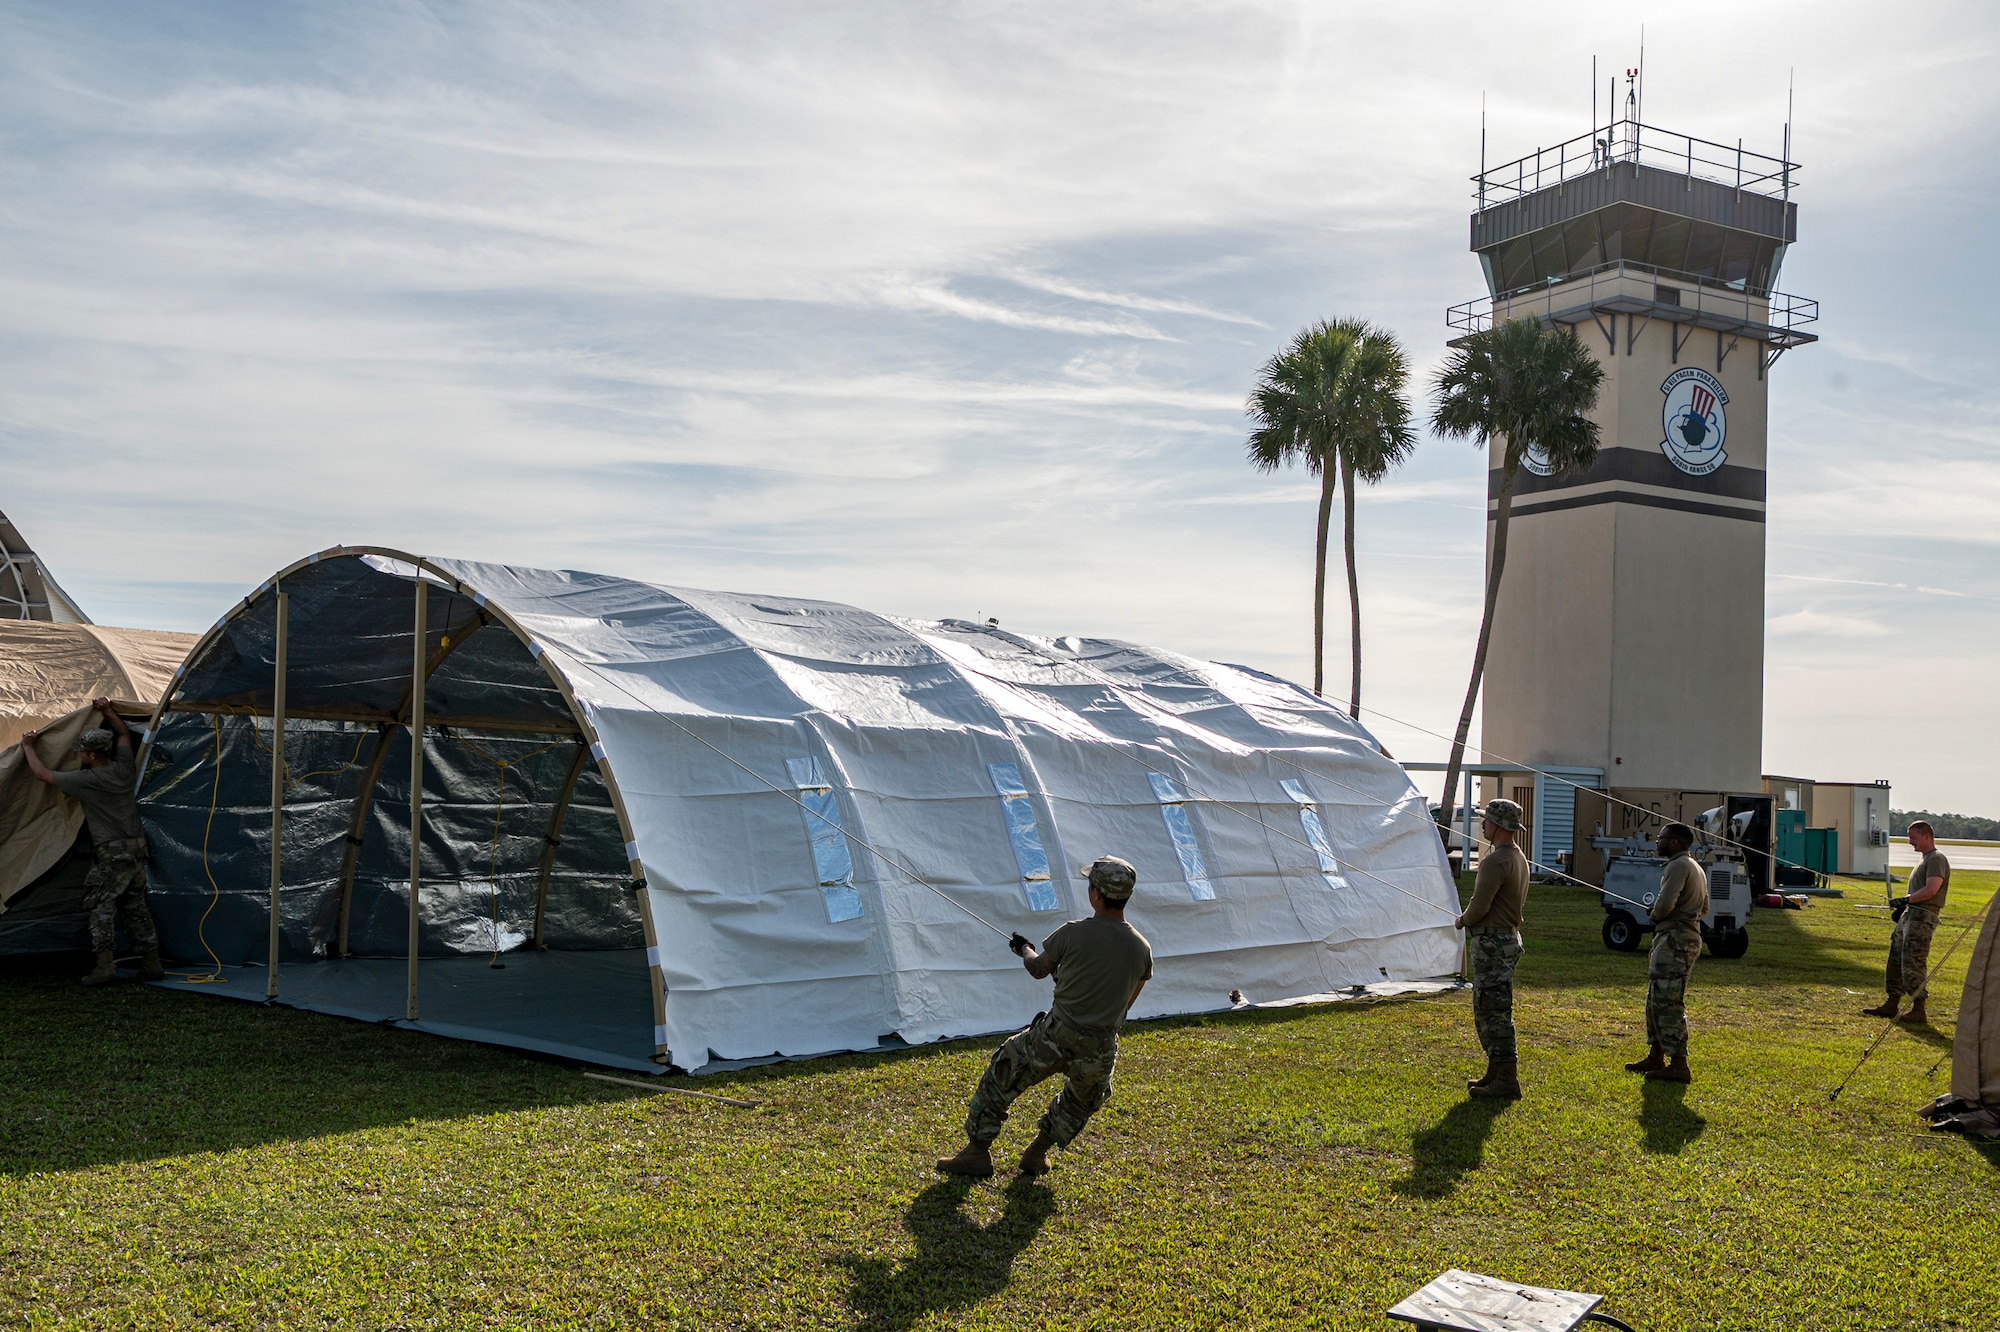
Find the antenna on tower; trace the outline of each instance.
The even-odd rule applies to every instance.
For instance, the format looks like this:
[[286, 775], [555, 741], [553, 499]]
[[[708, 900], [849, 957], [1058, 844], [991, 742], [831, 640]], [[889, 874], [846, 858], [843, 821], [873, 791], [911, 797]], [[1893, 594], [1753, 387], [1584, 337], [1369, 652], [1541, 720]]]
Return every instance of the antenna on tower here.
[[1638, 75], [1637, 119], [1643, 124], [1643, 100], [1645, 61], [1645, 26], [1641, 24]]
[[1482, 89], [1481, 100], [1480, 148], [1479, 209], [1483, 214], [1486, 185], [1486, 92]]
[[1783, 200], [1789, 202], [1789, 178], [1795, 84], [1795, 66], [1788, 70], [1787, 116], [1784, 129], [1782, 154], [1783, 190]]

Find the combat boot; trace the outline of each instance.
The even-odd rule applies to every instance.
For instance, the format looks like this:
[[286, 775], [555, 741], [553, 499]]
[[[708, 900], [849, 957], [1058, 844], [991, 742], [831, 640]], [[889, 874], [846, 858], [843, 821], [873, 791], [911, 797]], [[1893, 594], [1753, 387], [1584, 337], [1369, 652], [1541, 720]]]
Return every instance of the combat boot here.
[[1468, 1091], [1472, 1092], [1491, 1083], [1496, 1075], [1496, 1063], [1489, 1055], [1487, 1059], [1485, 1071], [1479, 1078], [1468, 1080]]
[[157, 947], [146, 951], [142, 959], [139, 975], [142, 981], [153, 982], [164, 980], [166, 976]]
[[935, 1168], [944, 1173], [961, 1177], [986, 1178], [995, 1174], [988, 1142], [968, 1141], [967, 1145], [956, 1155], [938, 1160]]
[[1034, 1177], [1042, 1175], [1052, 1169], [1046, 1155], [1056, 1140], [1045, 1130], [1041, 1130], [1024, 1151], [1017, 1166], [1023, 1176]]
[[1919, 996], [1913, 1000], [1912, 1008], [1898, 1020], [1908, 1025], [1917, 1026], [1928, 1025], [1926, 996]]
[[1647, 1071], [1645, 1075], [1647, 1080], [1683, 1084], [1690, 1083], [1692, 1079], [1686, 1055], [1676, 1055], [1661, 1068]]
[[1896, 1017], [1900, 1003], [1900, 996], [1890, 995], [1881, 1005], [1861, 1010], [1863, 1015], [1880, 1017], [1892, 1019]]
[[1492, 1063], [1492, 1073], [1490, 1079], [1469, 1089], [1473, 1097], [1485, 1099], [1515, 1100], [1520, 1098], [1522, 1094], [1517, 1075], [1517, 1061], [1513, 1059], [1494, 1059]]
[[81, 979], [84, 986], [101, 986], [113, 983], [118, 979], [113, 951], [108, 950], [97, 951], [95, 969]]
[[1643, 1059], [1626, 1063], [1624, 1067], [1626, 1071], [1651, 1075], [1667, 1067], [1661, 1048], [1657, 1043], [1649, 1047], [1649, 1054]]

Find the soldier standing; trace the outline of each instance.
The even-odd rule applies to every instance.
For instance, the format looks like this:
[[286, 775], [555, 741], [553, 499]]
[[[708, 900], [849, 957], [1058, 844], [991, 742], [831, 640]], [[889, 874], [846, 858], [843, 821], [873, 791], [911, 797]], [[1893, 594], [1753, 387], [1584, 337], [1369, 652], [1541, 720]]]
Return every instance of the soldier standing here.
[[1120, 1028], [1153, 969], [1150, 943], [1123, 918], [1136, 884], [1135, 867], [1118, 857], [1103, 856], [1086, 868], [1093, 916], [1061, 925], [1038, 950], [1018, 932], [1008, 941], [1032, 977], [1056, 979], [1052, 1006], [995, 1051], [970, 1101], [965, 1122], [966, 1148], [936, 1163], [940, 1172], [982, 1178], [995, 1173], [989, 1149], [1002, 1130], [1012, 1103], [1035, 1084], [1062, 1072], [1064, 1086], [1038, 1124], [1038, 1133], [1019, 1160], [1020, 1173], [1034, 1177], [1050, 1169], [1046, 1154], [1051, 1147], [1066, 1147], [1110, 1097]]
[[130, 940], [142, 953], [141, 979], [150, 981], [163, 979], [156, 928], [145, 899], [147, 847], [136, 800], [137, 781], [131, 731], [106, 697], [92, 701], [111, 729], [88, 730], [77, 742], [82, 767], [75, 771], [53, 772], [42, 761], [36, 746], [40, 731], [24, 732], [20, 745], [32, 774], [81, 803], [94, 848], [94, 863], [85, 880], [85, 901], [90, 937], [96, 956], [95, 969], [82, 979], [85, 986], [99, 986], [115, 981], [115, 934], [117, 917], [122, 914]]
[[1688, 977], [1703, 948], [1701, 922], [1709, 907], [1706, 872], [1690, 854], [1696, 837], [1691, 826], [1676, 821], [1663, 827], [1657, 839], [1657, 853], [1668, 861], [1662, 873], [1661, 886], [1650, 912], [1655, 937], [1649, 957], [1646, 1014], [1649, 1054], [1643, 1059], [1625, 1064], [1626, 1071], [1642, 1073], [1650, 1080], [1683, 1083], [1692, 1081], [1688, 1065], [1688, 1032], [1684, 1002]]
[[1917, 819], [1909, 825], [1908, 840], [1921, 859], [1908, 878], [1909, 893], [1891, 906], [1900, 908], [1891, 940], [1885, 975], [1887, 998], [1881, 1006], [1863, 1010], [1865, 1014], [1895, 1019], [1903, 995], [1911, 997], [1912, 1007], [1902, 1020], [1913, 1025], [1926, 1025], [1928, 957], [1932, 939], [1947, 896], [1951, 868], [1945, 856], [1937, 850], [1933, 829], [1927, 821]]
[[1467, 1085], [1472, 1096], [1491, 1099], [1519, 1099], [1516, 1033], [1513, 1020], [1513, 972], [1523, 949], [1519, 928], [1523, 919], [1530, 864], [1515, 842], [1521, 827], [1522, 808], [1512, 800], [1498, 799], [1485, 803], [1482, 815], [1483, 850], [1471, 900], [1455, 923], [1466, 932], [1475, 1029], [1488, 1062], [1483, 1076]]

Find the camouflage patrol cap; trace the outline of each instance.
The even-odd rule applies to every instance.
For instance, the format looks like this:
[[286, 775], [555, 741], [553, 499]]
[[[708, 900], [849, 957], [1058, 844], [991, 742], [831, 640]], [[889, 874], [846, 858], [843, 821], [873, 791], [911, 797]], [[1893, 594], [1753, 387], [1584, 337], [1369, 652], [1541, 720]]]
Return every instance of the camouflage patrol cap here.
[[93, 729], [83, 733], [75, 747], [79, 753], [112, 754], [116, 747], [116, 738], [111, 731], [104, 729]]
[[1124, 902], [1132, 896], [1136, 885], [1136, 868], [1128, 862], [1118, 857], [1106, 855], [1100, 857], [1084, 868], [1081, 875], [1109, 902]]
[[1481, 809], [1482, 816], [1504, 830], [1518, 833], [1522, 828], [1522, 807], [1514, 801], [1505, 799], [1495, 799], [1485, 803]]

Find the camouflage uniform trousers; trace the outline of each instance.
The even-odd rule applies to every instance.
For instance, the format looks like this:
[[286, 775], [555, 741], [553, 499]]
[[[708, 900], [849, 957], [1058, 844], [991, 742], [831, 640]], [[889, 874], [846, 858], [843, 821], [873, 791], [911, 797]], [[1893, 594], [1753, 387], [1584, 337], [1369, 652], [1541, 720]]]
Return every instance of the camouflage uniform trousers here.
[[1065, 1084], [1037, 1125], [1060, 1146], [1066, 1146], [1081, 1132], [1089, 1118], [1109, 1100], [1118, 1046], [1117, 1034], [1093, 1034], [1078, 1029], [1057, 1014], [1042, 1013], [995, 1051], [968, 1105], [965, 1132], [972, 1142], [990, 1143], [999, 1136], [1013, 1102], [1033, 1086], [1060, 1072]]
[[114, 950], [117, 917], [122, 914], [126, 930], [134, 947], [145, 953], [158, 947], [157, 931], [146, 902], [148, 848], [144, 837], [108, 841], [94, 848], [94, 864], [85, 877], [84, 902], [92, 948], [99, 953]]
[[1917, 904], [1907, 907], [1892, 934], [1885, 976], [1887, 993], [1891, 996], [1908, 996], [1916, 998], [1925, 996], [1929, 953], [1940, 914]]
[[1513, 974], [1523, 948], [1519, 932], [1475, 929], [1468, 932], [1468, 955], [1474, 1023], [1483, 1052], [1490, 1060], [1514, 1060], [1517, 1056], [1516, 1034], [1513, 1019]]
[[1703, 941], [1698, 923], [1691, 922], [1657, 928], [1648, 963], [1648, 989], [1646, 1007], [1648, 1044], [1657, 1045], [1664, 1056], [1684, 1058], [1688, 1055], [1688, 1029], [1685, 1012], [1685, 993], [1690, 971], [1702, 953]]

